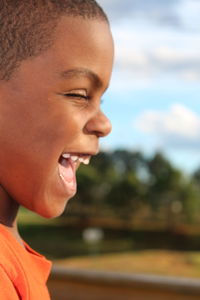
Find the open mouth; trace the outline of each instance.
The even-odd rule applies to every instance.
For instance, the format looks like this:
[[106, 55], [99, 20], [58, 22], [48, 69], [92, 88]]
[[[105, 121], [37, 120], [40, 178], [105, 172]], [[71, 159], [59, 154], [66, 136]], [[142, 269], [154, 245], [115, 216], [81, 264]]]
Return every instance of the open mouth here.
[[91, 156], [86, 154], [76, 154], [64, 153], [60, 156], [59, 161], [59, 174], [67, 189], [68, 189], [71, 191], [76, 191], [76, 185], [77, 187], [76, 178], [76, 170], [80, 163], [82, 163], [86, 165], [89, 164]]

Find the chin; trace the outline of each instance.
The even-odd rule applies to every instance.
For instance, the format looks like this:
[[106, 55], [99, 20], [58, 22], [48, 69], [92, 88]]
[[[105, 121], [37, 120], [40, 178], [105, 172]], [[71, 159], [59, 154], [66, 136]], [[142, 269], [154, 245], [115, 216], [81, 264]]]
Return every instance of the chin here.
[[61, 216], [64, 211], [66, 207], [66, 206], [71, 198], [71, 197], [67, 199], [66, 198], [63, 202], [62, 200], [62, 204], [55, 200], [54, 202], [50, 201], [49, 201], [41, 207], [42, 206], [36, 208], [36, 207], [32, 209], [33, 211], [34, 212], [42, 217], [46, 218], [47, 219], [51, 219]]

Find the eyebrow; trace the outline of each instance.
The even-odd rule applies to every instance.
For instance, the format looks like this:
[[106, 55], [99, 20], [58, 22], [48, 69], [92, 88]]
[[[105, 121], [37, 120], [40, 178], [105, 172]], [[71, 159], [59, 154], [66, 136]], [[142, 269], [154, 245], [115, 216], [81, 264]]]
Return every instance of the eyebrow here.
[[87, 77], [93, 83], [95, 87], [100, 88], [103, 86], [103, 82], [102, 81], [97, 74], [88, 69], [84, 68], [74, 68], [76, 69], [71, 69], [63, 71], [61, 74], [61, 78], [66, 79], [70, 79], [76, 77]]

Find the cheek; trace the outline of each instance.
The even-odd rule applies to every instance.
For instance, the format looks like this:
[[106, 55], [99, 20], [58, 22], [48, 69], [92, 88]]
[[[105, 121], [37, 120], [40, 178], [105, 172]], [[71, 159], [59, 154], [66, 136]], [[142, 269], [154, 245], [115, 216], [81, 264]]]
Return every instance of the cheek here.
[[8, 106], [4, 113], [4, 119], [0, 119], [0, 143], [1, 147], [0, 154], [0, 165], [6, 169], [9, 165], [9, 169], [22, 170], [33, 168], [33, 171], [37, 165], [41, 167], [46, 163], [52, 163], [52, 159], [57, 161], [62, 151], [70, 144], [77, 140], [80, 136], [84, 122], [82, 118], [83, 114], [79, 112], [76, 108], [69, 104], [62, 102], [58, 105], [59, 101], [52, 100], [48, 100], [48, 102], [36, 101], [36, 99], [30, 99], [26, 102], [23, 98], [18, 106], [14, 101], [12, 108]]
[[66, 148], [69, 144], [78, 143], [80, 138], [81, 138], [86, 121], [87, 116], [86, 115], [85, 111], [80, 110], [73, 107], [69, 107], [69, 110], [64, 104], [63, 108], [53, 122], [54, 124], [51, 129], [52, 132], [55, 132], [55, 138], [62, 143], [64, 143], [64, 147]]

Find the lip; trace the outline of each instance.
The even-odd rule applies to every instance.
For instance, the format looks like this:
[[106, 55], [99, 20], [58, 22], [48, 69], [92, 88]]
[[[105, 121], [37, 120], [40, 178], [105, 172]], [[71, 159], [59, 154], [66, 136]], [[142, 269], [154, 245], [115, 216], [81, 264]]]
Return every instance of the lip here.
[[96, 156], [99, 152], [99, 150], [90, 151], [92, 150], [86, 151], [80, 151], [82, 152], [76, 151], [70, 151], [66, 149], [67, 150], [63, 149], [65, 150], [61, 153], [60, 157], [61, 156], [65, 153], [69, 153], [70, 155], [85, 156], [91, 156], [89, 157]]
[[85, 150], [80, 152], [81, 151], [69, 151], [69, 149], [64, 149], [64, 151], [63, 151], [58, 159], [57, 166], [57, 175], [59, 186], [60, 193], [66, 198], [71, 198], [76, 194], [77, 190], [76, 172], [79, 167], [81, 163], [79, 161], [73, 162], [71, 162], [72, 164], [74, 174], [73, 183], [69, 184], [65, 182], [65, 181], [60, 174], [60, 170], [59, 161], [61, 157], [64, 153], [67, 153], [73, 156], [87, 156], [91, 158], [93, 156], [98, 154], [99, 152], [100, 151], [96, 149], [91, 151], [91, 148], [89, 151]]

